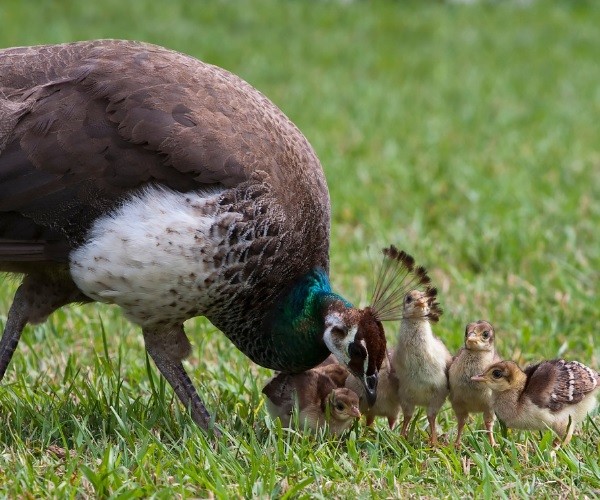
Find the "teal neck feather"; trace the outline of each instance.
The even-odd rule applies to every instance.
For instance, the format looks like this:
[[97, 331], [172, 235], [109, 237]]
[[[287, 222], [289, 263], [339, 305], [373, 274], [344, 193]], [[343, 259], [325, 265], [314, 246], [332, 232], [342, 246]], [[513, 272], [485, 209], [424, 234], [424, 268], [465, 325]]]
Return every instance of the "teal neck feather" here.
[[314, 367], [321, 362], [330, 354], [323, 340], [324, 324], [324, 316], [327, 306], [335, 302], [340, 302], [346, 307], [353, 307], [350, 303], [340, 296], [332, 292], [329, 278], [324, 270], [317, 268], [302, 277], [282, 298], [269, 319], [269, 327], [272, 346], [283, 371], [298, 372]]

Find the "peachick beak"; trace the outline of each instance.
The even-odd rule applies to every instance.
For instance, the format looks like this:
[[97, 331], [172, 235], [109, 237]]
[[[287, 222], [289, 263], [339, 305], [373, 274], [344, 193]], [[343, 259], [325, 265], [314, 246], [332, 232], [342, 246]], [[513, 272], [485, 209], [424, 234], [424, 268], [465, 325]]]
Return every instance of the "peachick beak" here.
[[355, 406], [352, 406], [350, 411], [350, 415], [355, 416], [353, 417], [360, 418], [361, 416], [361, 414], [359, 408]]
[[484, 378], [483, 374], [479, 374], [479, 375], [472, 376], [471, 379], [473, 381], [481, 382], [485, 381], [485, 376]]

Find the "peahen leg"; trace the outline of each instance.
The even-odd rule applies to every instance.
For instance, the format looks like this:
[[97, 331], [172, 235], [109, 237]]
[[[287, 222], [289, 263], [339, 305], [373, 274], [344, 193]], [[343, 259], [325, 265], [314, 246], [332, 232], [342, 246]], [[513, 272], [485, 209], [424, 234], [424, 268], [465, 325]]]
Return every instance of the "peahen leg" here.
[[3, 334], [0, 343], [0, 380], [2, 380], [18, 344], [22, 332], [27, 322], [26, 304], [23, 298], [22, 285], [18, 290], [9, 311]]
[[[182, 326], [164, 330], [144, 329], [144, 337], [147, 351], [161, 373], [169, 383], [185, 407], [190, 409], [192, 419], [202, 428], [208, 430], [210, 425], [210, 416], [183, 366], [181, 361], [190, 353], [191, 347]], [[214, 434], [219, 435], [217, 430], [213, 429]]]
[[2, 379], [15, 351], [24, 328], [27, 323], [40, 323], [46, 320], [49, 315], [62, 306], [74, 302], [87, 302], [91, 300], [80, 292], [69, 278], [54, 277], [40, 274], [27, 275], [17, 290], [9, 311], [3, 334], [0, 343], [0, 381]]

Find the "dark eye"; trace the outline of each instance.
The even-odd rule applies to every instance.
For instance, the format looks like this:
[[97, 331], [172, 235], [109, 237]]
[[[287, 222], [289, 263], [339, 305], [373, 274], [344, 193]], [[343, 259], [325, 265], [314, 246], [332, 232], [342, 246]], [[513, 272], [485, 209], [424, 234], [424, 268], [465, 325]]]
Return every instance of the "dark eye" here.
[[344, 405], [341, 403], [337, 403], [336, 405], [336, 409], [339, 411], [343, 411], [344, 409]]
[[340, 327], [335, 326], [331, 328], [331, 333], [333, 336], [340, 337], [344, 337], [346, 334], [346, 332]]
[[353, 342], [349, 344], [348, 349], [348, 354], [350, 358], [358, 357], [362, 357], [363, 355], [363, 349], [358, 345], [354, 342]]
[[496, 369], [492, 371], [492, 375], [495, 379], [499, 379], [502, 378], [502, 371], [498, 369]]
[[412, 298], [410, 295], [406, 297], [406, 303], [410, 303], [412, 302]]
[[482, 336], [484, 339], [488, 339], [490, 335], [490, 332], [486, 330], [486, 331], [483, 332]]

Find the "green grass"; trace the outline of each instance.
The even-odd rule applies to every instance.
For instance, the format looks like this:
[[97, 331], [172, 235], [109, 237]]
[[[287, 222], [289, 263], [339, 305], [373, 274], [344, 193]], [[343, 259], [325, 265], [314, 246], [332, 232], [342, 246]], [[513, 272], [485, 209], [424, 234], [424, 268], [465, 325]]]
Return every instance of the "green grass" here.
[[[308, 137], [324, 164], [332, 199], [332, 281], [353, 302], [367, 304], [380, 247], [394, 242], [430, 268], [446, 312], [435, 331], [453, 351], [460, 346], [465, 323], [483, 317], [496, 325], [500, 353], [523, 363], [561, 355], [600, 368], [598, 285], [600, 278], [600, 64], [600, 8], [598, 2], [479, 2], [471, 5], [434, 2], [169, 1], [37, 2], [6, 0], [0, 4], [0, 46], [11, 46], [106, 37], [142, 39], [180, 50], [238, 73], [277, 103]], [[113, 308], [91, 305], [60, 310], [45, 324], [27, 329], [0, 389], [0, 497], [221, 497], [396, 497], [400, 496], [591, 497], [600, 495], [600, 417], [590, 418], [569, 447], [553, 452], [551, 434], [511, 432], [492, 450], [482, 436], [480, 418], [466, 432], [463, 449], [427, 447], [425, 418], [421, 418], [407, 441], [378, 421], [374, 430], [358, 426], [342, 441], [283, 430], [267, 418], [260, 391], [270, 372], [254, 365], [201, 318], [186, 325], [195, 348], [187, 366], [226, 435], [218, 442], [209, 441], [193, 424], [145, 356], [140, 332]], [[455, 420], [447, 404], [440, 417], [440, 427], [450, 441], [455, 436]], [[4, 279], [0, 296], [0, 310], [5, 316], [16, 283]], [[393, 344], [397, 325], [388, 325], [388, 339]]]

